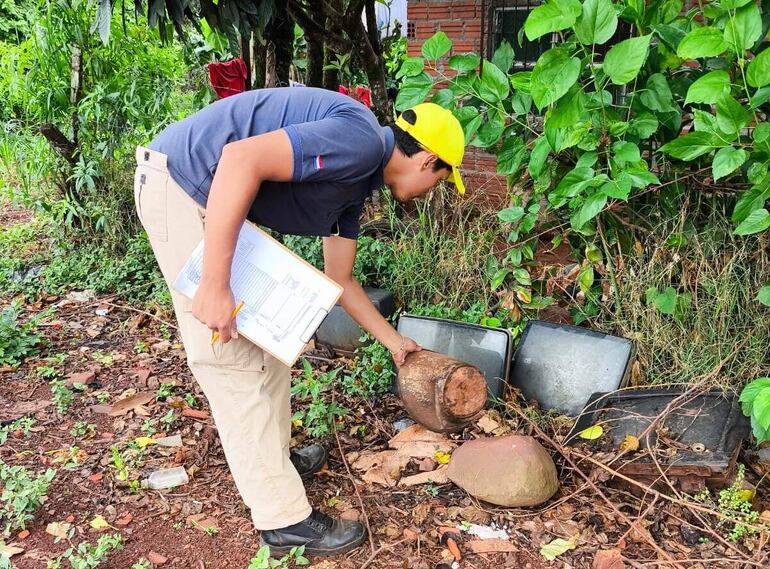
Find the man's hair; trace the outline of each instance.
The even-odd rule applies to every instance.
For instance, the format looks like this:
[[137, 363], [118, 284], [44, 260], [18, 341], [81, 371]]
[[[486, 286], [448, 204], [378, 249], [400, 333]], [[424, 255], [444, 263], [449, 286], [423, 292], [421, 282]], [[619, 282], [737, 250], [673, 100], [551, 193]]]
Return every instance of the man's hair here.
[[[421, 146], [415, 138], [393, 123], [390, 126], [394, 133], [395, 143], [401, 152], [408, 157], [412, 156], [425, 148]], [[443, 169], [451, 170], [451, 166], [438, 156], [433, 165], [433, 172]], [[401, 117], [410, 124], [415, 124], [416, 118], [415, 112], [411, 110], [407, 110], [402, 113]]]

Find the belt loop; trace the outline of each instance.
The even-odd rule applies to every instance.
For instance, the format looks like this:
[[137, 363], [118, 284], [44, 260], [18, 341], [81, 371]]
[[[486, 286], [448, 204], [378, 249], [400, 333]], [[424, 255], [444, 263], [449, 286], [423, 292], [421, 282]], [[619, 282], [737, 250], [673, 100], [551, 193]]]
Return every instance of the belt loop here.
[[145, 150], [144, 153], [144, 160], [145, 162], [149, 161], [150, 157], [150, 155], [149, 151]]

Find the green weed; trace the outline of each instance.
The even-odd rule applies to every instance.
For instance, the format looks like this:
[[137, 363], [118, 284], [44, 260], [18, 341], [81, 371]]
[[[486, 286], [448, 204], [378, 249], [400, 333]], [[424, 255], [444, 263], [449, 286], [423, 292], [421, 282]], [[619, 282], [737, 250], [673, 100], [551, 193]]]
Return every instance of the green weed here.
[[352, 369], [348, 372], [343, 374], [340, 383], [341, 389], [346, 395], [353, 396], [370, 397], [382, 394], [388, 391], [395, 376], [391, 355], [383, 345], [375, 341], [370, 336], [366, 335], [361, 339], [365, 345], [357, 349], [352, 365]]
[[50, 381], [52, 400], [58, 412], [62, 414], [67, 412], [67, 411], [73, 402], [76, 394], [66, 386], [66, 381], [62, 379], [54, 379]]
[[72, 436], [76, 438], [92, 438], [96, 433], [96, 425], [85, 421], [77, 421], [74, 425], [69, 431]]
[[263, 544], [251, 560], [247, 569], [287, 569], [293, 566], [302, 566], [309, 565], [309, 560], [304, 555], [304, 546], [296, 547], [292, 548], [289, 553], [278, 559], [270, 558], [270, 547]]
[[3, 525], [3, 532], [7, 535], [16, 530], [24, 529], [27, 523], [33, 519], [36, 511], [45, 499], [50, 485], [56, 473], [53, 469], [48, 469], [38, 476], [32, 476], [27, 469], [21, 466], [10, 466], [0, 459], [0, 485], [2, 489], [0, 496], [0, 521]]
[[342, 368], [338, 368], [329, 372], [315, 372], [309, 362], [303, 358], [303, 373], [295, 378], [292, 384], [291, 391], [292, 395], [307, 406], [293, 413], [292, 421], [296, 424], [301, 424], [310, 436], [319, 437], [330, 434], [335, 423], [338, 419], [347, 415], [348, 410], [329, 400], [332, 386]]
[[9, 365], [15, 367], [21, 364], [26, 357], [39, 353], [39, 346], [42, 338], [34, 332], [43, 314], [36, 315], [24, 323], [19, 323], [19, 316], [21, 305], [20, 301], [15, 301], [0, 312], [0, 365]]
[[76, 547], [70, 547], [61, 555], [54, 560], [48, 561], [47, 569], [62, 569], [63, 560], [67, 560], [71, 569], [94, 569], [107, 560], [109, 552], [122, 550], [124, 538], [119, 534], [101, 535], [95, 545], [88, 542], [82, 542]]
[[753, 509], [752, 502], [754, 491], [743, 489], [742, 484], [745, 477], [745, 468], [744, 464], [738, 464], [738, 470], [734, 481], [730, 486], [719, 491], [717, 499], [713, 499], [708, 489], [704, 490], [695, 496], [695, 500], [717, 509], [721, 514], [738, 521], [732, 522], [722, 519], [718, 523], [717, 528], [731, 541], [740, 541], [745, 537], [755, 534], [758, 530], [748, 526], [755, 525], [759, 518], [760, 513]]

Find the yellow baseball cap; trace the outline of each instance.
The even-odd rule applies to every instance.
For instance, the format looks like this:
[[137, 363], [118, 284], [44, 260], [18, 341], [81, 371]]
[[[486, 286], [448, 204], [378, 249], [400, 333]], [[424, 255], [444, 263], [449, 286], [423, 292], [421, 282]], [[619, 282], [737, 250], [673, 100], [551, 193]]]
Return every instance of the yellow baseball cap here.
[[416, 119], [414, 124], [407, 122], [402, 115], [398, 117], [395, 124], [410, 135], [428, 151], [434, 153], [445, 162], [451, 166], [451, 172], [447, 180], [454, 184], [460, 196], [465, 193], [465, 187], [460, 174], [459, 169], [463, 159], [465, 146], [465, 138], [462, 126], [456, 117], [448, 110], [434, 103], [420, 103], [408, 110], [415, 112]]

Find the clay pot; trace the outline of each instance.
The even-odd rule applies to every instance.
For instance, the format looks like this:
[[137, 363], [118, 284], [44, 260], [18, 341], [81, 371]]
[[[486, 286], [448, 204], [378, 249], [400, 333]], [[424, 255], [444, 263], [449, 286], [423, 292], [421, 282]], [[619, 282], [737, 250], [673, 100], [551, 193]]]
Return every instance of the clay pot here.
[[481, 371], [468, 364], [428, 350], [408, 354], [404, 364], [400, 367], [397, 378], [398, 391], [404, 405], [411, 418], [431, 430], [439, 432], [449, 432], [458, 431], [468, 424], [484, 409], [487, 399], [487, 383]]

